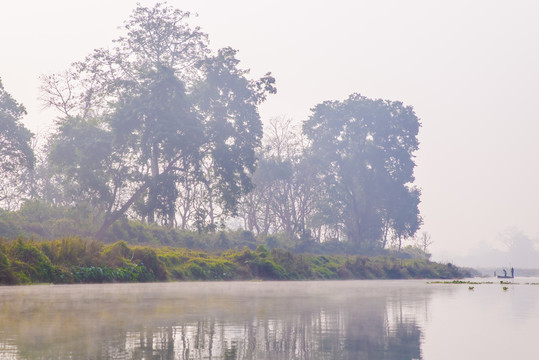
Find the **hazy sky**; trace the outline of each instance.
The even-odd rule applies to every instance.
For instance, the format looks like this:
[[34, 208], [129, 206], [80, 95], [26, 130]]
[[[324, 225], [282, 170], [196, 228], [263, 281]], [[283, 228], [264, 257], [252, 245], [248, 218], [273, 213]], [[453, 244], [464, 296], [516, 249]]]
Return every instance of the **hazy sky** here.
[[[422, 230], [428, 231], [435, 243], [431, 247], [436, 259], [450, 261], [455, 254], [472, 250], [482, 242], [495, 244], [506, 229], [514, 227], [531, 238], [539, 239], [539, 42], [539, 2], [480, 0], [469, 1], [395, 0], [272, 1], [174, 0], [167, 4], [199, 14], [192, 22], [208, 33], [213, 49], [230, 46], [240, 51], [238, 57], [255, 78], [270, 70], [277, 79], [278, 94], [269, 98], [260, 110], [264, 120], [277, 116], [288, 116], [299, 122], [307, 118], [313, 106], [324, 100], [342, 100], [355, 91], [372, 98], [399, 100], [413, 107], [421, 120], [420, 149], [417, 153], [416, 184], [423, 190], [421, 210], [425, 223]], [[120, 33], [120, 28], [136, 5], [136, 1], [17, 0], [4, 2], [0, 7], [0, 75], [7, 91], [24, 104], [29, 113], [24, 122], [33, 131], [43, 131], [52, 124], [54, 114], [40, 109], [38, 75], [64, 71], [72, 62], [81, 60], [95, 48], [108, 46]], [[155, 1], [139, 1], [152, 7]]]

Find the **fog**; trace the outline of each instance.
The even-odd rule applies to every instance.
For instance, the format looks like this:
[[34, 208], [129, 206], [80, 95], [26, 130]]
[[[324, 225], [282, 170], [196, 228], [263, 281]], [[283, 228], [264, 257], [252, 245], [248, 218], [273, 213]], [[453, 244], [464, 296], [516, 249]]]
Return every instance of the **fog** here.
[[472, 249], [468, 255], [459, 255], [452, 257], [451, 261], [459, 264], [473, 267], [502, 268], [508, 269], [515, 266], [526, 269], [538, 269], [539, 248], [538, 247], [539, 243], [538, 239], [531, 238], [516, 228], [509, 228], [499, 234], [495, 243], [479, 243], [477, 247]]
[[[516, 241], [515, 257], [502, 258], [495, 250], [507, 228], [513, 228], [519, 235], [515, 239], [538, 239], [539, 192], [537, 186], [539, 171], [537, 134], [539, 130], [539, 109], [536, 104], [539, 87], [539, 47], [535, 46], [539, 32], [539, 4], [533, 1], [488, 1], [437, 3], [427, 1], [333, 2], [294, 2], [276, 1], [266, 6], [246, 1], [169, 1], [170, 5], [200, 14], [196, 22], [209, 34], [212, 47], [231, 46], [240, 50], [238, 57], [254, 76], [260, 76], [270, 69], [277, 80], [278, 93], [261, 106], [261, 114], [264, 122], [276, 116], [289, 116], [299, 123], [308, 117], [313, 106], [325, 100], [342, 100], [355, 91], [371, 98], [399, 100], [413, 107], [421, 122], [415, 184], [422, 189], [420, 209], [424, 220], [423, 230], [431, 233], [433, 244], [430, 248], [436, 260], [451, 260], [463, 255], [492, 256], [493, 262], [533, 265], [537, 252], [528, 251], [522, 256], [516, 256], [532, 246], [529, 241]], [[54, 0], [49, 2], [29, 1], [4, 3], [0, 17], [0, 75], [7, 90], [29, 110], [24, 122], [32, 131], [44, 132], [51, 127], [55, 115], [40, 108], [38, 78], [42, 73], [60, 72], [98, 47], [106, 47], [117, 34], [117, 29], [135, 6], [133, 1], [75, 3], [67, 1]], [[153, 1], [140, 1], [144, 5], [153, 5]]]
[[471, 291], [468, 284], [438, 283], [427, 284], [422, 280], [374, 281], [279, 282], [231, 282], [73, 285], [0, 287], [0, 358], [5, 359], [41, 359], [45, 358], [110, 359], [298, 359], [464, 359], [485, 356], [489, 359], [526, 358], [535, 351], [534, 335], [539, 315], [537, 286], [528, 283], [504, 284], [505, 288], [497, 282], [475, 283]]
[[[0, 299], [2, 319], [0, 323], [0, 357], [12, 359], [41, 359], [45, 355], [51, 358], [75, 357], [79, 359], [133, 359], [156, 358], [169, 360], [180, 359], [344, 359], [365, 356], [369, 358], [413, 359], [419, 358], [421, 333], [417, 323], [424, 318], [413, 312], [427, 307], [432, 291], [421, 282], [410, 282], [408, 286], [394, 282], [278, 282], [211, 283], [180, 283], [62, 286], [0, 288]], [[405, 310], [401, 305], [404, 300], [408, 303]]]

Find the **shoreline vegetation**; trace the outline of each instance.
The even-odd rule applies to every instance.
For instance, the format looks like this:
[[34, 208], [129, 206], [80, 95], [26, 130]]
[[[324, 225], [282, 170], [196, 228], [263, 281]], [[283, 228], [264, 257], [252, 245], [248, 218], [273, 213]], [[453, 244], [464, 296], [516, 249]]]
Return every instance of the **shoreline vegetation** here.
[[401, 258], [389, 255], [370, 256], [352, 255], [329, 255], [297, 253], [277, 248], [269, 249], [260, 243], [254, 250], [247, 247], [218, 251], [203, 251], [170, 246], [131, 245], [124, 241], [107, 244], [94, 240], [77, 237], [67, 237], [55, 240], [37, 241], [21, 237], [13, 240], [0, 237], [0, 285], [48, 283], [59, 284], [129, 282], [179, 281], [277, 280], [370, 279], [451, 279], [471, 276], [470, 271], [453, 265], [433, 262], [425, 259]]
[[355, 91], [342, 100], [327, 100], [313, 106], [307, 119], [272, 118], [264, 126], [258, 107], [277, 91], [276, 80], [270, 72], [259, 78], [251, 78], [232, 47], [211, 49], [208, 34], [189, 24], [190, 13], [159, 3], [152, 8], [137, 6], [123, 25], [124, 33], [108, 48], [98, 48], [62, 72], [40, 76], [42, 105], [56, 111], [55, 130], [37, 143], [21, 122], [27, 111], [0, 85], [0, 117], [6, 124], [0, 132], [5, 144], [0, 149], [0, 168], [7, 174], [0, 178], [0, 284], [126, 282], [133, 281], [367, 279], [446, 278], [464, 277], [467, 273], [450, 264], [438, 264], [429, 261], [430, 234], [417, 234], [423, 223], [419, 208], [421, 189], [414, 185], [415, 152], [419, 149], [418, 135], [421, 123], [411, 106], [395, 100], [371, 99]]
[[[279, 251], [269, 252], [265, 259], [272, 264], [268, 274], [242, 258], [244, 245], [253, 251], [261, 244], [268, 249], [284, 249], [296, 254], [337, 254], [388, 255], [388, 247], [400, 251], [409, 243], [416, 243], [417, 258], [424, 258], [431, 239], [427, 233], [417, 234], [424, 222], [419, 210], [422, 190], [414, 184], [415, 153], [419, 148], [418, 136], [421, 123], [412, 106], [397, 100], [369, 98], [356, 91], [341, 100], [327, 99], [311, 106], [308, 118], [296, 119], [280, 116], [262, 120], [258, 107], [277, 91], [277, 79], [268, 71], [261, 77], [252, 77], [232, 47], [214, 48], [205, 32], [189, 23], [190, 13], [159, 2], [152, 7], [137, 5], [122, 25], [123, 31], [106, 48], [96, 48], [61, 72], [40, 75], [42, 105], [55, 113], [53, 130], [36, 138], [22, 123], [26, 111], [0, 83], [0, 119], [5, 125], [0, 126], [0, 170], [0, 236], [50, 241], [72, 235], [109, 244], [124, 240], [131, 244], [198, 249], [212, 254], [186, 256], [202, 259], [200, 267], [210, 258], [231, 268], [233, 278], [300, 278], [409, 276], [405, 274], [363, 273], [345, 264], [346, 258], [326, 259], [331, 265], [319, 275], [314, 264], [306, 264], [308, 270], [297, 273], [279, 263]], [[114, 266], [97, 262], [86, 265], [100, 270], [72, 270], [77, 264], [56, 264], [52, 253], [50, 261], [69, 275], [103, 270], [112, 279], [141, 276], [140, 269], [129, 262]], [[203, 278], [209, 275], [165, 263], [167, 278]], [[292, 259], [309, 263], [311, 257], [299, 255]], [[214, 243], [196, 240], [207, 235]], [[242, 237], [240, 243], [228, 236]], [[222, 253], [236, 248], [229, 256]], [[167, 256], [155, 255], [162, 261]]]

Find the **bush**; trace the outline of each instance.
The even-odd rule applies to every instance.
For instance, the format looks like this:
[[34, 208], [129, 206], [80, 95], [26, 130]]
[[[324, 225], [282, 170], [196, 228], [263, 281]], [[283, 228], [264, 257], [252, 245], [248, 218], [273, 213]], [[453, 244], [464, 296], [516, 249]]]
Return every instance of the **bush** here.
[[454, 278], [458, 278], [469, 274], [451, 264], [439, 264], [425, 260], [396, 258], [387, 256], [372, 257], [356, 256], [295, 254], [289, 251], [280, 249], [269, 250], [260, 243], [254, 251], [245, 246], [242, 251], [228, 250], [220, 254], [173, 247], [130, 246], [124, 240], [108, 245], [90, 239], [82, 239], [78, 237], [65, 238], [52, 241], [37, 242], [20, 237], [15, 241], [0, 240], [0, 284], [36, 283], [41, 282], [67, 283], [157, 281], [163, 281], [168, 279], [185, 280], [238, 280], [255, 278], [272, 280], [289, 279], [297, 280], [306, 279], [347, 279]]
[[11, 268], [10, 262], [6, 254], [7, 250], [4, 244], [0, 242], [0, 284], [12, 285], [18, 283], [17, 277]]
[[140, 265], [144, 265], [155, 277], [156, 281], [157, 280], [163, 281], [167, 279], [167, 275], [165, 267], [163, 263], [159, 259], [156, 252], [153, 249], [137, 247], [133, 249], [133, 260], [138, 262]]
[[102, 253], [106, 265], [110, 266], [115, 267], [123, 266], [127, 261], [125, 260], [131, 260], [133, 257], [133, 253], [125, 241], [119, 241], [115, 243], [104, 247], [103, 246]]
[[7, 251], [12, 259], [12, 264], [14, 272], [19, 273], [19, 276], [23, 278], [24, 282], [53, 282], [55, 271], [53, 270], [53, 266], [50, 260], [36, 245], [33, 241], [24, 241], [22, 237], [19, 237], [16, 241], [12, 242]]
[[292, 252], [279, 249], [275, 249], [271, 251], [271, 259], [277, 264], [278, 264], [285, 270], [287, 279], [309, 279], [313, 278], [313, 270], [311, 265], [306, 261], [304, 256], [302, 255], [293, 254]]
[[75, 282], [84, 283], [95, 283], [118, 282], [143, 282], [154, 281], [155, 277], [149, 269], [142, 265], [135, 265], [121, 267], [116, 269], [108, 267], [73, 267], [72, 270], [73, 278]]

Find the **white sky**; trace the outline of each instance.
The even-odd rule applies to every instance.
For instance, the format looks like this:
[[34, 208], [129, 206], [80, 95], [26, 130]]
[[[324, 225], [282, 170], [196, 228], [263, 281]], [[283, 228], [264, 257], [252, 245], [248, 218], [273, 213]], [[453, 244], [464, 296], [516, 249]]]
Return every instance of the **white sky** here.
[[[342, 100], [355, 91], [369, 97], [397, 100], [413, 106], [423, 125], [420, 132], [420, 149], [417, 153], [416, 184], [423, 189], [421, 209], [425, 222], [423, 230], [428, 231], [435, 242], [431, 248], [437, 260], [450, 260], [454, 255], [471, 250], [482, 242], [494, 243], [506, 228], [515, 227], [531, 237], [539, 237], [539, 1], [460, 0], [448, 1], [424, 0], [335, 0], [331, 1], [171, 0], [169, 5], [200, 14], [194, 21], [209, 35], [213, 49], [230, 46], [240, 51], [238, 56], [255, 78], [270, 70], [277, 79], [278, 93], [261, 106], [261, 114], [265, 121], [274, 116], [288, 116], [299, 122], [305, 119], [313, 106], [325, 100]], [[81, 60], [95, 48], [109, 46], [136, 5], [136, 1], [17, 0], [0, 4], [0, 75], [6, 88], [29, 112], [24, 123], [34, 131], [43, 131], [51, 126], [54, 114], [42, 110], [39, 101], [39, 75], [63, 71], [74, 61]], [[155, 1], [139, 1], [152, 7]]]

